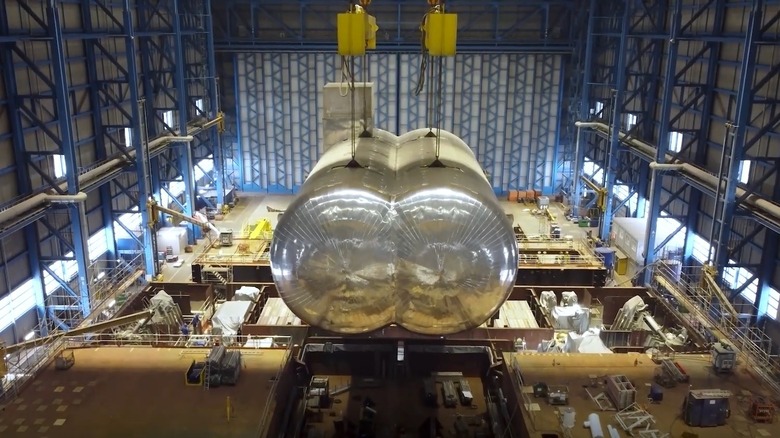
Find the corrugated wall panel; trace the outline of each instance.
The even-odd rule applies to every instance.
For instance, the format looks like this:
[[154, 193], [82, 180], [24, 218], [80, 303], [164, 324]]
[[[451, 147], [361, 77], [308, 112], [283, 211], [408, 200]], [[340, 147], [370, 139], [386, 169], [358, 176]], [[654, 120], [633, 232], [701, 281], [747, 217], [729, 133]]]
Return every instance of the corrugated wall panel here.
[[[442, 127], [455, 133], [470, 145], [487, 172], [496, 191], [501, 192], [513, 189], [532, 189], [551, 190], [557, 177], [554, 172], [561, 80], [561, 57], [544, 55], [500, 54], [465, 54], [444, 60], [442, 107], [433, 106], [443, 114]], [[299, 188], [321, 151], [322, 128], [320, 123], [322, 108], [320, 90], [325, 83], [339, 81], [342, 75], [340, 58], [331, 54], [262, 53], [237, 55], [237, 74], [241, 149], [244, 160], [243, 189], [248, 191], [293, 192]], [[377, 127], [399, 133], [429, 125], [428, 106], [424, 93], [415, 95], [421, 68], [419, 55], [375, 53], [369, 56], [370, 74], [364, 75], [360, 61], [355, 64], [354, 72], [356, 81], [367, 79], [375, 83], [375, 121]]]

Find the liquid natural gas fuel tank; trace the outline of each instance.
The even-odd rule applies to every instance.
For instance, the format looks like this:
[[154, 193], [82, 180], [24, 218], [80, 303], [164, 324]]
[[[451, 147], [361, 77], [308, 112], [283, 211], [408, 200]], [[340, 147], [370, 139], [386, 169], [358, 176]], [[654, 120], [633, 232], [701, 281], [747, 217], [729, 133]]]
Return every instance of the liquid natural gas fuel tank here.
[[353, 161], [353, 141], [347, 140], [328, 149], [312, 170], [296, 198], [280, 219], [274, 233], [270, 257], [273, 276], [280, 295], [292, 311], [308, 324], [342, 334], [366, 333], [395, 323], [413, 332], [432, 335], [452, 334], [476, 327], [492, 315], [508, 297], [517, 276], [518, 250], [513, 229], [472, 151], [460, 138], [447, 131], [420, 129], [399, 136], [376, 129], [371, 137], [355, 139]]

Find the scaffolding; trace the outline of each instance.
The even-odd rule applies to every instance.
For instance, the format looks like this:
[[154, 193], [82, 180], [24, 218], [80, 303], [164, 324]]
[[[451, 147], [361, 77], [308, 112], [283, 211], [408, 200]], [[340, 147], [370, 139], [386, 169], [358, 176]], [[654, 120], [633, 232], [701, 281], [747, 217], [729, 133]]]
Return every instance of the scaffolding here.
[[780, 374], [780, 367], [771, 354], [772, 341], [760, 328], [751, 324], [750, 320], [744, 319], [734, 308], [724, 293], [710, 279], [706, 268], [696, 267], [683, 268], [683, 274], [677, 273], [664, 264], [656, 264], [651, 267], [651, 276], [650, 291], [662, 301], [670, 296], [692, 316], [696, 318], [702, 326], [714, 339], [728, 339], [742, 362], [756, 373], [773, 393], [775, 398], [780, 398], [780, 384], [777, 379]]

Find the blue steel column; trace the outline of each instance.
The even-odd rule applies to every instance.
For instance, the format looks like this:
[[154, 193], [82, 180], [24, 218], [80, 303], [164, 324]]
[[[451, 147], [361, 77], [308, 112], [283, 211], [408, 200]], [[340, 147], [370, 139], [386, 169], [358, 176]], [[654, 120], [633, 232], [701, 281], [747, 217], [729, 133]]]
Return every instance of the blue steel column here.
[[[47, 8], [48, 30], [51, 41], [51, 49], [54, 89], [61, 143], [61, 151], [64, 156], [67, 169], [66, 179], [68, 188], [67, 193], [72, 196], [79, 192], [77, 151], [73, 141], [67, 77], [65, 72], [66, 64], [63, 44], [62, 29], [58, 9], [52, 2]], [[88, 231], [86, 224], [85, 203], [68, 204], [69, 215], [71, 224], [73, 253], [78, 267], [77, 282], [79, 291], [79, 305], [84, 317], [90, 313], [91, 307], [87, 276], [89, 264], [87, 239]]]
[[[90, 86], [89, 91], [92, 122], [95, 133], [95, 153], [98, 161], [102, 161], [108, 158], [102, 114], [98, 89], [100, 85], [95, 62], [86, 62], [87, 74]], [[117, 251], [113, 225], [114, 219], [112, 204], [112, 198], [109, 184], [104, 184], [99, 189], [101, 204], [100, 208], [103, 219], [108, 251], [110, 252], [108, 260], [116, 260]], [[83, 27], [85, 32], [89, 33], [93, 32], [91, 9], [91, 0], [81, 0], [80, 7]], [[95, 59], [95, 39], [85, 39], [83, 43], [87, 59]]]
[[[151, 195], [147, 183], [147, 163], [146, 149], [143, 144], [144, 134], [141, 129], [140, 96], [138, 88], [138, 69], [136, 64], [135, 47], [135, 33], [133, 25], [132, 7], [130, 0], [124, 0], [123, 11], [123, 20], [126, 33], [125, 40], [125, 48], [127, 55], [127, 70], [128, 70], [132, 120], [130, 122], [132, 126], [131, 131], [132, 148], [136, 151], [136, 170], [139, 202], [138, 209], [141, 219], [141, 224], [149, 224], [150, 217], [146, 202]], [[143, 241], [144, 261], [147, 279], [155, 274], [155, 256], [152, 241], [152, 232], [147, 226], [143, 233]]]
[[[186, 135], [188, 120], [188, 99], [187, 84], [185, 80], [185, 67], [184, 44], [182, 32], [182, 15], [179, 7], [181, 0], [173, 0], [174, 9], [173, 25], [174, 29], [175, 53], [176, 67], [175, 65], [174, 81], [177, 96], [175, 104], [177, 109], [179, 124], [179, 131], [180, 135]], [[185, 186], [184, 192], [183, 215], [193, 216], [195, 195], [194, 193], [195, 183], [193, 179], [193, 163], [191, 143], [181, 143], [177, 148], [179, 152], [179, 171]], [[197, 232], [192, 224], [187, 224], [188, 232], [188, 242], [193, 245], [197, 236]]]
[[[656, 155], [654, 161], [658, 163], [665, 163], [669, 144], [670, 121], [678, 48], [678, 37], [681, 21], [682, 0], [676, 0], [670, 23], [670, 32], [669, 45], [666, 62], [661, 107], [659, 118], [660, 122], [659, 137]], [[661, 211], [661, 193], [663, 189], [662, 183], [663, 179], [661, 172], [650, 172], [655, 174], [651, 177], [650, 188], [651, 195], [648, 201], [650, 205], [647, 220], [648, 225], [645, 242], [645, 266], [655, 262], [656, 248], [656, 227]], [[651, 272], [648, 268], [645, 272], [644, 283], [649, 283], [651, 279]]]
[[620, 151], [622, 147], [619, 137], [622, 115], [621, 109], [626, 85], [626, 57], [629, 26], [629, 19], [631, 15], [633, 0], [625, 0], [619, 46], [618, 51], [617, 63], [615, 67], [615, 92], [610, 136], [609, 140], [608, 165], [604, 170], [605, 174], [605, 182], [604, 187], [608, 194], [602, 218], [600, 237], [603, 241], [609, 241], [613, 215], [612, 206], [614, 197], [612, 197]]
[[[755, 301], [757, 311], [753, 318], [754, 323], [759, 318], [766, 314], [768, 307], [769, 290], [771, 287], [776, 268], [780, 261], [780, 235], [767, 229], [764, 244], [764, 248], [758, 273], [758, 280], [756, 302]], [[774, 187], [773, 199], [780, 199], [780, 184], [776, 183]]]
[[[594, 46], [594, 30], [595, 12], [598, 4], [597, 0], [591, 0], [589, 10], [587, 38], [583, 68], [583, 81], [579, 111], [579, 119], [584, 120], [590, 117], [590, 88]], [[578, 148], [575, 158], [574, 187], [572, 204], [577, 209], [573, 212], [575, 216], [579, 216], [580, 207], [582, 196], [582, 182], [580, 177], [584, 165], [585, 153], [584, 136], [586, 135], [578, 129], [575, 135]]]
[[[700, 212], [700, 205], [703, 193], [699, 190], [691, 189], [689, 198], [686, 225], [686, 231], [683, 261], [687, 265], [693, 262], [693, 251]], [[706, 69], [707, 73], [705, 88], [710, 89], [715, 88], [716, 84], [721, 43], [709, 41], [710, 51]], [[696, 150], [694, 158], [696, 163], [706, 163], [708, 147], [708, 138], [712, 121], [711, 117], [702, 117]], [[716, 35], [722, 35], [726, 8], [724, 0], [715, 0], [715, 13], [713, 23], [713, 30]], [[714, 93], [704, 93], [705, 102], [702, 107], [702, 114], [711, 114], [714, 103]]]
[[[220, 111], [219, 105], [215, 54], [213, 28], [213, 19], [211, 13], [211, 0], [205, 0], [204, 8], [207, 44], [207, 65], [209, 90], [209, 106], [208, 117], [211, 119], [215, 118]], [[209, 134], [213, 148], [213, 176], [217, 198], [217, 203], [221, 205], [224, 204], [225, 190], [223, 149], [219, 127], [216, 126], [211, 128]]]
[[[20, 113], [15, 96], [17, 95], [16, 78], [13, 56], [8, 46], [0, 43], [0, 68], [4, 76], [5, 90], [8, 97], [8, 116], [10, 123], [16, 168], [16, 176], [18, 193], [32, 193], [31, 180], [26, 158], [25, 142]], [[28, 262], [32, 276], [38, 322], [40, 333], [44, 337], [48, 332], [48, 327], [46, 315], [45, 298], [42, 274], [39, 262], [40, 257], [37, 228], [33, 226], [27, 226], [22, 230], [27, 250]], [[9, 35], [7, 16], [6, 3], [0, 2], [0, 35]]]
[[246, 178], [245, 173], [243, 152], [244, 154], [242, 125], [240, 120], [241, 114], [241, 106], [242, 98], [239, 92], [239, 77], [239, 65], [238, 67], [239, 58], [236, 53], [231, 56], [233, 71], [233, 90], [235, 103], [234, 106], [235, 113], [234, 118], [234, 123], [236, 132], [235, 139], [235, 144], [233, 148], [234, 163], [232, 163], [234, 171], [232, 185], [237, 181], [240, 190], [245, 191], [245, 184]]
[[752, 108], [752, 87], [755, 71], [757, 47], [755, 43], [758, 31], [761, 27], [762, 17], [763, 0], [753, 0], [749, 23], [743, 46], [742, 66], [738, 86], [738, 93], [736, 105], [736, 116], [731, 148], [731, 155], [723, 198], [718, 237], [715, 254], [715, 263], [720, 277], [724, 268], [729, 261], [728, 252], [731, 230], [731, 225], [736, 206], [735, 199], [740, 167], [750, 115]]

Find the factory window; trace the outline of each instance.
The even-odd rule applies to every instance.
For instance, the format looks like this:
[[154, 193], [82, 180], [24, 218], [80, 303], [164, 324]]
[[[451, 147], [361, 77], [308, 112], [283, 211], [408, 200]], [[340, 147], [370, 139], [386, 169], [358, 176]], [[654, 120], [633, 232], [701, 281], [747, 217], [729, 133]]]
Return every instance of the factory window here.
[[626, 115], [626, 130], [630, 130], [635, 126], [637, 122], [637, 118], [636, 114], [633, 114], [629, 113], [627, 114]]
[[592, 174], [592, 179], [593, 179], [595, 183], [603, 185], [605, 180], [605, 176], [604, 172], [602, 168], [597, 167], [597, 169], [593, 175]]
[[[744, 299], [753, 304], [756, 302], [757, 294], [758, 279], [754, 278], [744, 289], [741, 294]], [[744, 272], [745, 274], [749, 274], [749, 272]]]
[[166, 126], [175, 129], [174, 120], [174, 115], [173, 110], [169, 110], [164, 112], [163, 116], [163, 120]]
[[196, 100], [195, 105], [197, 109], [197, 115], [205, 114], [205, 110], [204, 99], [200, 98]]
[[59, 178], [64, 177], [67, 173], [67, 167], [64, 155], [60, 154], [52, 155], [53, 161], [53, 169], [55, 178]]
[[669, 133], [669, 152], [679, 152], [682, 148], [683, 135], [679, 132], [673, 131]]
[[130, 127], [125, 127], [123, 132], [124, 136], [124, 141], [125, 141], [124, 145], [128, 147], [132, 145], [132, 128]]
[[[102, 229], [88, 239], [87, 248], [90, 262], [93, 262], [103, 255], [107, 252], [107, 239], [105, 229]], [[77, 261], [75, 259], [54, 262], [48, 266], [50, 270], [67, 283], [74, 279], [78, 273], [78, 268]], [[44, 288], [47, 295], [51, 294], [60, 288], [59, 282], [48, 271], [44, 270], [43, 274], [44, 284]], [[74, 257], [73, 252], [69, 252], [63, 257], [68, 258]]]
[[585, 160], [583, 164], [583, 173], [584, 173], [588, 176], [592, 176], [595, 172], [597, 167], [598, 167], [596, 164], [589, 160]]
[[739, 182], [743, 184], [748, 184], [752, 162], [749, 160], [742, 160], [740, 164], [739, 172], [738, 177]]
[[774, 319], [778, 319], [778, 310], [780, 307], [780, 292], [772, 288], [768, 288], [768, 296], [767, 315]]
[[[140, 236], [141, 226], [141, 217], [140, 213], [134, 213], [131, 212], [120, 215], [118, 219], [114, 221], [115, 238], [119, 239], [122, 238], [128, 238], [132, 237], [128, 233], [128, 229], [133, 235]], [[131, 208], [134, 211], [138, 211], [138, 206]]]
[[619, 185], [617, 183], [614, 187], [613, 192], [614, 196], [621, 202], [627, 199], [629, 196], [631, 192], [628, 186], [626, 185]]
[[592, 114], [598, 117], [600, 117], [603, 110], [604, 106], [603, 102], [598, 101], [595, 103], [595, 107], [592, 111]]
[[4, 330], [11, 325], [18, 319], [35, 306], [35, 293], [32, 279], [29, 279], [20, 285], [9, 294], [0, 300], [0, 331]]
[[692, 255], [694, 259], [701, 263], [706, 263], [709, 255], [710, 243], [698, 235], [694, 235], [693, 244]]

